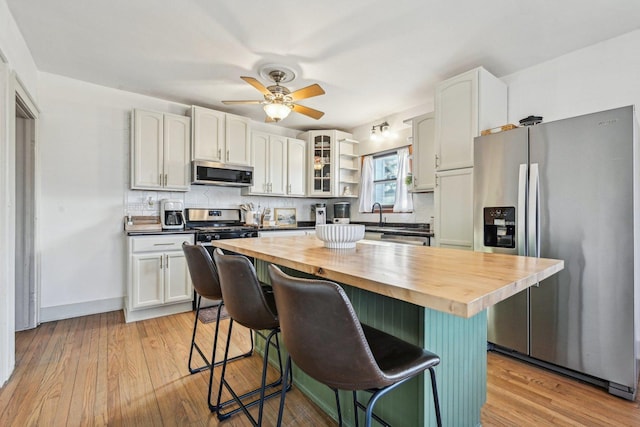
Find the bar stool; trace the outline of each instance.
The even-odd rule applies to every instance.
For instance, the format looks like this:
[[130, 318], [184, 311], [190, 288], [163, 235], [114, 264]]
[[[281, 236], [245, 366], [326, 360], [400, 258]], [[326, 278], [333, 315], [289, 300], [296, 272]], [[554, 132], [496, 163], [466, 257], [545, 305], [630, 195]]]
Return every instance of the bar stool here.
[[[185, 241], [182, 246], [188, 268], [196, 294], [196, 309], [188, 362], [188, 367], [191, 374], [203, 371], [211, 368], [213, 360], [213, 366], [218, 366], [222, 364], [224, 360], [215, 361], [221, 311], [224, 304], [222, 297], [217, 269], [211, 257], [205, 248], [200, 245], [192, 245]], [[206, 357], [196, 341], [197, 327], [198, 327], [201, 302], [202, 297], [214, 300], [222, 300], [217, 306], [216, 315], [216, 321], [211, 359], [211, 361]], [[254, 348], [253, 335], [250, 333], [251, 341], [251, 348], [248, 352], [229, 358], [228, 361], [232, 361], [251, 356]], [[205, 362], [205, 364], [196, 368], [192, 368], [192, 363], [194, 348]], [[210, 378], [208, 394], [208, 405], [212, 412], [216, 408], [212, 403], [211, 395], [212, 389], [212, 382]], [[213, 368], [210, 376], [213, 376]]]
[[[323, 280], [300, 279], [286, 275], [277, 266], [269, 265], [269, 273], [278, 310], [283, 339], [289, 354], [284, 375], [289, 375], [292, 360], [303, 371], [316, 380], [328, 386], [334, 391], [338, 412], [338, 421], [342, 426], [342, 418], [338, 390], [351, 390], [353, 394], [355, 418], [355, 425], [358, 426], [358, 408], [366, 410], [365, 426], [370, 427], [372, 418], [385, 425], [389, 425], [373, 413], [374, 404], [388, 392], [428, 369], [430, 373], [437, 426], [442, 426], [434, 368], [440, 361], [439, 356], [381, 331], [360, 323], [350, 302], [343, 289], [335, 283]], [[356, 399], [356, 390], [363, 390], [373, 393], [365, 406]], [[281, 425], [284, 407], [285, 396], [282, 392], [277, 426]]]
[[[282, 391], [283, 394], [291, 388], [291, 381], [284, 380], [278, 336], [280, 330], [274, 298], [271, 288], [265, 289], [258, 280], [254, 266], [247, 258], [241, 255], [225, 255], [219, 248], [214, 251], [213, 257], [218, 270], [223, 298], [231, 320], [229, 328], [229, 337], [232, 331], [232, 327], [235, 322], [254, 331], [265, 339], [261, 383], [259, 388], [239, 396], [232, 388], [225, 377], [227, 364], [223, 363], [222, 371], [218, 395], [218, 417], [221, 421], [240, 411], [244, 412], [254, 426], [260, 426], [262, 422], [264, 401], [268, 398], [276, 396]], [[269, 355], [271, 345], [277, 350], [280, 376], [276, 381], [266, 384]], [[222, 408], [230, 401], [235, 401], [240, 407], [227, 413], [222, 413]], [[234, 398], [226, 403], [220, 403], [223, 385]], [[259, 408], [257, 421], [249, 412], [248, 408], [258, 403]], [[260, 395], [258, 399], [245, 404], [242, 400], [256, 393]], [[282, 389], [266, 393], [266, 389], [276, 387], [282, 383]], [[226, 359], [229, 349], [229, 339], [224, 353]], [[269, 334], [265, 337], [260, 331], [268, 330]]]

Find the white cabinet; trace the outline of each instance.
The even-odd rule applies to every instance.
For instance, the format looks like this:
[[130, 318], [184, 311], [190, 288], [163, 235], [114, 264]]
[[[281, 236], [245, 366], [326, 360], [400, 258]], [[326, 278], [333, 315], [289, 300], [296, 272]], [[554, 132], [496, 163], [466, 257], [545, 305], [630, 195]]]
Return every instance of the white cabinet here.
[[341, 197], [347, 187], [347, 194], [343, 197], [357, 197], [357, 186], [359, 182], [359, 156], [357, 152], [357, 141], [353, 140], [351, 134], [336, 130], [316, 130], [302, 133], [299, 138], [307, 140], [309, 149], [308, 174], [309, 179], [307, 197]]
[[287, 138], [287, 195], [292, 196], [305, 196], [306, 193], [307, 171], [306, 165], [307, 161], [307, 145], [306, 141], [292, 138]]
[[201, 107], [192, 106], [191, 113], [193, 120], [192, 160], [202, 160], [242, 165], [250, 165], [250, 130], [249, 119], [243, 117]]
[[413, 144], [412, 159], [412, 190], [415, 192], [422, 192], [433, 191], [435, 186], [435, 113], [428, 113], [411, 119]]
[[127, 294], [125, 304], [125, 317], [127, 322], [192, 310], [191, 302], [193, 297], [193, 289], [185, 257], [181, 246], [184, 241], [194, 244], [194, 234], [169, 234], [164, 235], [132, 236], [128, 237], [128, 252], [129, 258]]
[[473, 140], [483, 130], [507, 124], [507, 88], [504, 83], [483, 68], [479, 67], [439, 83], [435, 90], [435, 136], [436, 170], [441, 171], [469, 167], [473, 167]]
[[131, 170], [131, 189], [188, 191], [190, 183], [190, 117], [135, 109], [132, 115]]
[[272, 135], [260, 132], [253, 132], [251, 139], [251, 164], [254, 168], [253, 185], [247, 189], [243, 189], [243, 194], [260, 195], [285, 195], [286, 187], [287, 137]]
[[438, 246], [473, 250], [473, 180], [474, 138], [480, 135], [482, 130], [497, 127], [507, 123], [507, 88], [505, 84], [483, 68], [479, 67], [442, 82], [436, 86], [435, 97], [435, 152], [436, 160], [435, 217], [435, 239]]
[[247, 118], [230, 114], [226, 114], [225, 121], [225, 148], [226, 156], [224, 162], [227, 163], [241, 165], [250, 165], [250, 124]]
[[473, 168], [467, 168], [448, 171], [438, 172], [436, 178], [436, 184], [434, 201], [435, 213], [435, 230], [434, 228], [436, 246], [469, 250], [473, 250]]

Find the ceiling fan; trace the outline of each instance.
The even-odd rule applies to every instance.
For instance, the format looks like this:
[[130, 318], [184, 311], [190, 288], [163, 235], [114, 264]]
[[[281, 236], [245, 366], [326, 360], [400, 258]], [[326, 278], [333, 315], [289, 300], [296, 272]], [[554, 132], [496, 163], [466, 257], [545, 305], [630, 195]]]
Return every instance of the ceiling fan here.
[[266, 122], [277, 122], [287, 117], [292, 110], [315, 119], [320, 119], [324, 114], [324, 112], [297, 104], [294, 102], [304, 99], [325, 94], [325, 92], [317, 83], [292, 92], [286, 87], [279, 84], [290, 81], [296, 76], [293, 72], [288, 72], [282, 66], [282, 69], [274, 68], [265, 71], [262, 75], [272, 80], [275, 84], [266, 87], [255, 78], [243, 76], [241, 78], [263, 94], [265, 100], [254, 100], [222, 101], [222, 103], [227, 105], [246, 104], [262, 104], [264, 110], [267, 115]]

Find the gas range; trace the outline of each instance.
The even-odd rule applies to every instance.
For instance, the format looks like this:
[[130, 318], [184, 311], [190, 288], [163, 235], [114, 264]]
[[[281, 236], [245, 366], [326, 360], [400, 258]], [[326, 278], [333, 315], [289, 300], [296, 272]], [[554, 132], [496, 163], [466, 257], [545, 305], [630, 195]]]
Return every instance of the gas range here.
[[211, 209], [191, 208], [185, 210], [185, 222], [186, 228], [196, 231], [196, 243], [205, 244], [217, 240], [225, 239], [258, 237], [258, 233], [255, 228], [243, 225], [241, 219], [241, 213], [239, 209]]

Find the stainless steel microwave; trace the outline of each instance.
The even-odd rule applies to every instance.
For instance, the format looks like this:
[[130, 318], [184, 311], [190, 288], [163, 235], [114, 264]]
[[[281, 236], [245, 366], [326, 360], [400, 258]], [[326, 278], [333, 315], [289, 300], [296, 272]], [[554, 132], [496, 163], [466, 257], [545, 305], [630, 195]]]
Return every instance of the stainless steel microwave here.
[[248, 187], [253, 185], [253, 167], [249, 166], [231, 165], [215, 162], [196, 160], [192, 162], [192, 184], [244, 187]]

